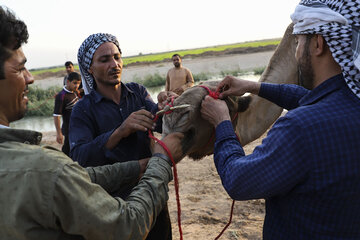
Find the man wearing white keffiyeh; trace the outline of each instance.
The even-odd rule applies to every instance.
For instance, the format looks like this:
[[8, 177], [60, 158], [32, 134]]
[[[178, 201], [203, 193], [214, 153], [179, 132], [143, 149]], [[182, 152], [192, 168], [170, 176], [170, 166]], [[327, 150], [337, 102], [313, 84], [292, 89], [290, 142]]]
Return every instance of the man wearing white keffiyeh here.
[[338, 1], [340, 0], [303, 0], [296, 8], [294, 13], [291, 16], [294, 23], [294, 34], [318, 34], [323, 36], [329, 47], [336, 62], [340, 65], [346, 82], [350, 89], [360, 98], [360, 59], [359, 55], [360, 49], [360, 39], [359, 35], [360, 21], [360, 2], [352, 0]]
[[[161, 117], [155, 124], [153, 120], [155, 113], [159, 110], [166, 100], [168, 92], [161, 92], [158, 96], [158, 104], [155, 104], [144, 86], [136, 83], [121, 83], [121, 77], [123, 66], [120, 47], [117, 38], [111, 34], [99, 33], [88, 36], [78, 50], [78, 63], [82, 77], [85, 96], [74, 107], [72, 111], [69, 130], [70, 154], [71, 158], [83, 167], [96, 166], [137, 160], [138, 164], [130, 171], [139, 172], [140, 177], [145, 170], [148, 159], [152, 156], [148, 129], [162, 132], [162, 122]], [[158, 215], [156, 222], [146, 239], [151, 240], [168, 240], [172, 238], [171, 231], [171, 223], [166, 203], [164, 207]], [[112, 196], [126, 198], [138, 182], [129, 182], [123, 189], [111, 193]]]
[[260, 146], [256, 147], [252, 154], [246, 155], [233, 130], [226, 104], [222, 101], [206, 97], [202, 103], [202, 117], [212, 123], [216, 128], [216, 137], [214, 153], [214, 161], [223, 185], [229, 195], [236, 200], [244, 200], [264, 198], [266, 202], [266, 212], [263, 230], [263, 239], [285, 240], [304, 239], [323, 239], [340, 240], [360, 239], [360, 160], [360, 97], [359, 74], [359, 48], [360, 0], [334, 0], [312, 1], [308, 0], [300, 2], [292, 16], [296, 45], [295, 57], [299, 69], [301, 86], [289, 84], [278, 84], [247, 81], [228, 76], [218, 85], [218, 89], [224, 89], [219, 98], [251, 92], [289, 111], [276, 121]]

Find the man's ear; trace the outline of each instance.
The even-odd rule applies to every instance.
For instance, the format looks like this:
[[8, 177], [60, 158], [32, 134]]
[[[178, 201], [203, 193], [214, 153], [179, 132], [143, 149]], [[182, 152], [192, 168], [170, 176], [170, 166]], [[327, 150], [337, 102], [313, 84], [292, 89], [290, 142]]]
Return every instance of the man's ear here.
[[325, 53], [326, 49], [326, 42], [322, 35], [317, 34], [316, 36], [315, 34], [315, 42], [316, 40], [315, 45], [316, 43], [315, 48], [315, 54], [318, 56], [323, 55]]

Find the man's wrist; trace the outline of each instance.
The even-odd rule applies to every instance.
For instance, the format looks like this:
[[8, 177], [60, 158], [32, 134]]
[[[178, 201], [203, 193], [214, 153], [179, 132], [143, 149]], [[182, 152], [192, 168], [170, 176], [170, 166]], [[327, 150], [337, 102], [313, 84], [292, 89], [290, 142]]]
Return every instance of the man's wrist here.
[[172, 168], [173, 164], [171, 160], [167, 155], [160, 153], [155, 153], [151, 156], [153, 157], [157, 157], [161, 158], [165, 160], [169, 163]]

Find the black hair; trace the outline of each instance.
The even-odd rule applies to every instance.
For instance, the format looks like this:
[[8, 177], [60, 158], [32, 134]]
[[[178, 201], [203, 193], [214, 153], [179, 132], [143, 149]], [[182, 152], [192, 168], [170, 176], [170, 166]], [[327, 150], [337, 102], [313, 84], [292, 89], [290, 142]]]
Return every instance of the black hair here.
[[67, 81], [68, 79], [71, 83], [73, 80], [81, 80], [81, 75], [79, 73], [75, 72], [70, 72], [72, 73], [68, 74]]
[[70, 61], [66, 61], [65, 63], [65, 67], [67, 67], [71, 65], [74, 66], [72, 62]]
[[175, 53], [172, 57], [172, 58], [177, 56], [178, 57], [181, 59], [181, 56], [179, 54]]
[[12, 55], [12, 51], [16, 50], [20, 48], [22, 44], [27, 43], [28, 37], [29, 37], [26, 24], [22, 21], [16, 18], [15, 14], [9, 9], [0, 6], [0, 79], [4, 79], [5, 77], [4, 65], [5, 61], [9, 59]]

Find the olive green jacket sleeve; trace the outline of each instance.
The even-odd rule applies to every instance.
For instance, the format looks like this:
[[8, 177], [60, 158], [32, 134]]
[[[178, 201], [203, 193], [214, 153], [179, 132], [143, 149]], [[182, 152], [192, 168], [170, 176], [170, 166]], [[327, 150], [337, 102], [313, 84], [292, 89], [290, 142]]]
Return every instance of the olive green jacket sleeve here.
[[[168, 199], [168, 183], [172, 178], [171, 167], [167, 161], [157, 157], [152, 157], [149, 162], [145, 173], [138, 184], [133, 190], [126, 200], [111, 197], [101, 186], [91, 182], [88, 173], [76, 163], [65, 164], [59, 173], [55, 184], [52, 210], [57, 222], [61, 225], [64, 232], [73, 235], [80, 235], [87, 239], [144, 239], [151, 228], [158, 214], [162, 209]], [[100, 173], [93, 169], [94, 173], [98, 180], [102, 178], [102, 184], [111, 187], [110, 183], [117, 179], [106, 178], [104, 173]], [[111, 168], [105, 168], [112, 176], [116, 175]]]
[[91, 180], [91, 182], [95, 183], [99, 185], [103, 188], [109, 193], [115, 192], [127, 185], [135, 185], [139, 179], [140, 173], [140, 166], [138, 161], [127, 161], [129, 162], [114, 163], [116, 164], [93, 167], [89, 167], [85, 168], [89, 175]]

